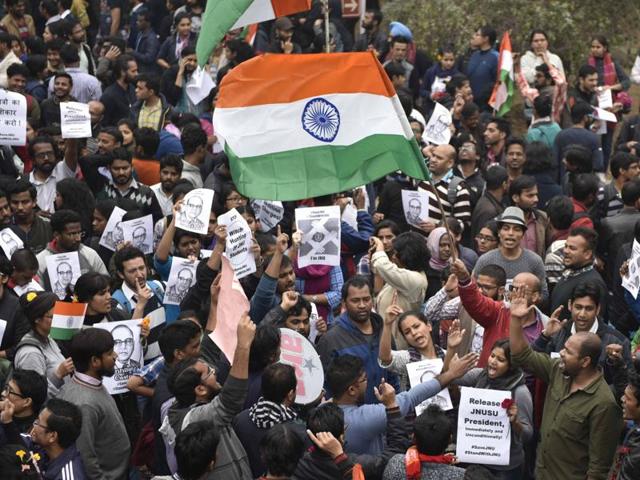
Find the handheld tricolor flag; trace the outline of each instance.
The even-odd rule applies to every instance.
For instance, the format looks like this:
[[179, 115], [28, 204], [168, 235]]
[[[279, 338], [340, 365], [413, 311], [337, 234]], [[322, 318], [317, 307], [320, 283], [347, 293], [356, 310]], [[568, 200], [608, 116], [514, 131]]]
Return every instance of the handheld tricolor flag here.
[[243, 195], [262, 200], [296, 200], [334, 193], [369, 183], [399, 169], [413, 178], [428, 179], [428, 171], [405, 114], [395, 91], [384, 70], [372, 52], [352, 53], [289, 55], [268, 54], [242, 63], [224, 77], [213, 117], [217, 134], [224, 140], [234, 182]]
[[311, 0], [210, 0], [207, 4], [203, 18], [201, 30], [197, 41], [196, 50], [199, 65], [204, 66], [216, 45], [220, 42], [228, 30], [239, 28], [284, 16], [293, 14], [310, 9]]
[[510, 111], [513, 96], [514, 86], [513, 61], [511, 41], [509, 33], [507, 30], [503, 35], [500, 46], [498, 70], [498, 77], [488, 104], [495, 110], [497, 116], [502, 116]]
[[57, 301], [54, 307], [54, 312], [50, 334], [53, 339], [58, 340], [70, 340], [76, 332], [80, 330], [83, 324], [87, 307], [87, 303], [72, 303]]

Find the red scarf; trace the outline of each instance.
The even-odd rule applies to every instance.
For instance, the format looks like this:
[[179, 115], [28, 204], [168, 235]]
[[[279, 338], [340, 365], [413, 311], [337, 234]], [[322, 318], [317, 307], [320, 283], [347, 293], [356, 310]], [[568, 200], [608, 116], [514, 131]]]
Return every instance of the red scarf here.
[[[615, 66], [610, 54], [606, 52], [603, 58], [603, 84], [609, 86], [614, 85], [618, 83], [618, 78], [616, 73]], [[588, 60], [589, 65], [596, 67], [597, 62], [595, 57], [590, 56]]]
[[433, 456], [419, 453], [416, 446], [413, 446], [408, 449], [405, 456], [405, 467], [408, 480], [419, 480], [421, 473], [421, 463], [423, 462], [427, 463], [444, 464], [452, 465], [456, 460], [454, 454], [446, 454]]

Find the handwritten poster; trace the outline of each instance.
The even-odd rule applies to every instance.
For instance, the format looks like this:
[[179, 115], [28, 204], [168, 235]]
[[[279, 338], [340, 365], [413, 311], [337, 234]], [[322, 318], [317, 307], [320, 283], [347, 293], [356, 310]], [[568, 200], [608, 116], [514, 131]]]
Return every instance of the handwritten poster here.
[[21, 94], [3, 89], [0, 89], [0, 145], [9, 145], [22, 146], [26, 144], [27, 112], [27, 102], [26, 97]]
[[224, 255], [229, 260], [238, 280], [256, 272], [255, 258], [251, 249], [253, 242], [252, 232], [243, 216], [234, 208], [222, 215], [218, 216], [218, 224], [227, 227], [227, 236]]

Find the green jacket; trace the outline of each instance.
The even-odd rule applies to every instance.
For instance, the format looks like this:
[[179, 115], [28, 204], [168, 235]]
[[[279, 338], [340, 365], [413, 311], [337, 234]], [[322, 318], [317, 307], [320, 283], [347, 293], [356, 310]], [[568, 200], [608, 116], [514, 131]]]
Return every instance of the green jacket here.
[[559, 359], [552, 359], [546, 354], [535, 352], [528, 346], [524, 351], [512, 357], [515, 366], [521, 366], [535, 375], [548, 384], [541, 427], [541, 440], [537, 451], [536, 480], [583, 480], [587, 477], [591, 480], [606, 479], [610, 468], [623, 426], [621, 410], [617, 404], [610, 389], [601, 374], [586, 388], [570, 393], [571, 380], [563, 375], [559, 365]]

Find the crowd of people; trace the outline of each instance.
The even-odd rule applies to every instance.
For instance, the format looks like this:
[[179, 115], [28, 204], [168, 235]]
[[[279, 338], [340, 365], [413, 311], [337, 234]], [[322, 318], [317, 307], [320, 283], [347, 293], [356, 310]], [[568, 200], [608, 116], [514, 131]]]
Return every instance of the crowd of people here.
[[[322, 1], [313, 0], [309, 11], [227, 33], [204, 69], [214, 86], [199, 99], [189, 92], [198, 64], [195, 49], [206, 6], [205, 0], [110, 0], [102, 2], [5, 0], [0, 26], [0, 88], [27, 98], [27, 144], [0, 149], [0, 479], [94, 480], [403, 479], [640, 479], [640, 130], [628, 91], [632, 82], [640, 83], [640, 56], [629, 76], [613, 56], [604, 35], [585, 39], [584, 62], [568, 72], [543, 28], [532, 31], [527, 52], [514, 55], [514, 81], [525, 108], [498, 118], [489, 102], [498, 76], [497, 32], [488, 25], [477, 29], [464, 52], [444, 43], [435, 56], [425, 53], [407, 25], [384, 19], [378, 2], [370, 1], [358, 28], [342, 16], [341, 1], [330, 0], [328, 23]], [[326, 51], [373, 51], [397, 92], [431, 176], [429, 181], [413, 179], [398, 171], [358, 189], [283, 203], [283, 217], [272, 229], [264, 228], [254, 202], [237, 188], [213, 118], [220, 82], [239, 64], [265, 52], [295, 56]], [[504, 465], [463, 463], [455, 456], [461, 387], [508, 391], [509, 461]], [[357, 210], [353, 219], [340, 222], [340, 266], [298, 264], [303, 232], [295, 231], [295, 210], [312, 206]], [[238, 281], [250, 307], [236, 318], [223, 318], [221, 277], [230, 232], [217, 218], [235, 209], [250, 228], [256, 271]], [[287, 328], [305, 337], [319, 356], [324, 373], [322, 393], [309, 404], [296, 403], [302, 372], [281, 359], [281, 340]], [[72, 101], [89, 105], [92, 136], [82, 139], [62, 138], [60, 104]], [[185, 196], [199, 187], [215, 191], [205, 235], [177, 227], [181, 211], [201, 213], [202, 203], [185, 203]], [[429, 144], [427, 126], [437, 104], [451, 111], [450, 142]], [[442, 369], [420, 384], [410, 380], [410, 363], [438, 359]], [[140, 228], [126, 241], [121, 223], [108, 229], [118, 211], [122, 222], [152, 217], [152, 236]], [[236, 323], [233, 356], [214, 340], [217, 326]], [[65, 339], [58, 332], [74, 325], [73, 314], [60, 323], [60, 312], [77, 304], [87, 305], [80, 322]], [[417, 199], [404, 210], [402, 190], [422, 191], [429, 200], [425, 216]], [[175, 285], [167, 287], [174, 260], [196, 266], [179, 271]], [[129, 327], [106, 329], [101, 324], [135, 319], [136, 336]], [[116, 377], [127, 384], [124, 392], [110, 393], [105, 384]], [[602, 109], [619, 121], [601, 121]], [[63, 254], [78, 260], [52, 263]]]

